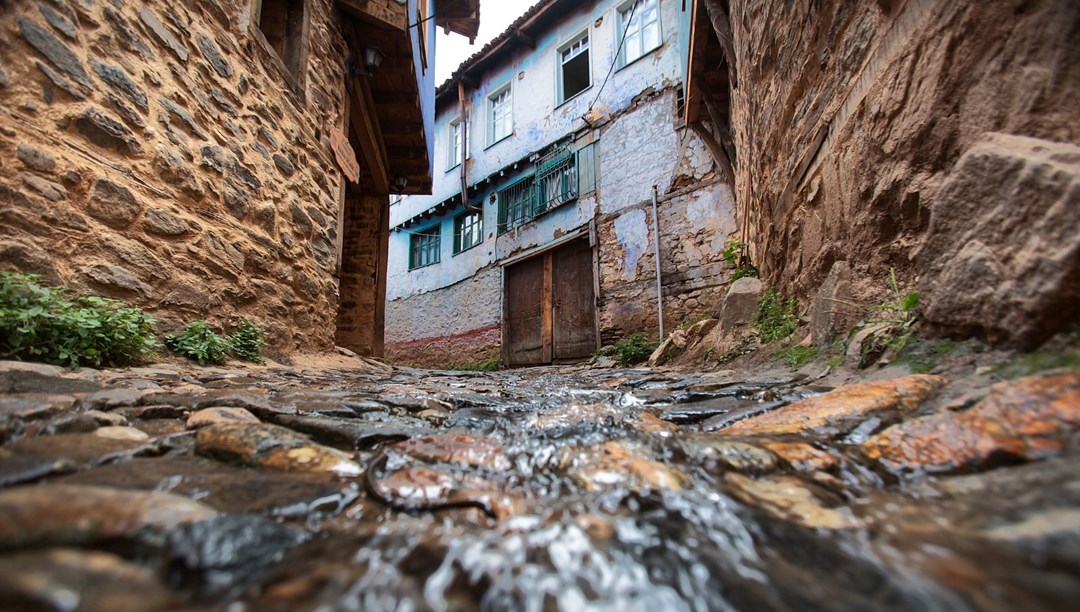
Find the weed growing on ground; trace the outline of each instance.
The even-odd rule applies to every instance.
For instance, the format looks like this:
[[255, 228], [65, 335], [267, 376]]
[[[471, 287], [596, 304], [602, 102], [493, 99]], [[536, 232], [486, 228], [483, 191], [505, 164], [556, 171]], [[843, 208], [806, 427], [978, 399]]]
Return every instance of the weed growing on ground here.
[[787, 363], [792, 369], [797, 369], [803, 366], [819, 353], [819, 349], [814, 346], [792, 346], [781, 350], [776, 355]]
[[611, 354], [619, 365], [632, 365], [646, 361], [657, 347], [658, 343], [648, 341], [645, 333], [639, 332], [630, 335], [626, 338], [616, 343], [613, 347]]
[[461, 365], [449, 365], [446, 369], [450, 370], [483, 372], [498, 371], [501, 366], [501, 359], [498, 357], [492, 357], [476, 363]]
[[892, 300], [871, 307], [876, 314], [858, 323], [855, 328], [878, 327], [877, 331], [865, 338], [860, 349], [861, 354], [860, 367], [865, 367], [887, 355], [897, 355], [903, 350], [911, 335], [911, 329], [918, 317], [917, 311], [919, 300], [919, 294], [913, 291], [901, 296], [894, 270], [889, 270], [888, 287], [892, 295]]
[[726, 243], [725, 250], [720, 254], [729, 265], [736, 267], [730, 277], [730, 281], [734, 281], [744, 277], [758, 277], [759, 273], [758, 269], [752, 263], [749, 255], [746, 251], [748, 244], [732, 239]]
[[170, 335], [165, 337], [165, 345], [171, 350], [180, 355], [196, 361], [201, 365], [213, 364], [218, 365], [224, 364], [228, 355], [233, 350], [229, 340], [221, 336], [212, 330], [206, 320], [200, 320], [190, 323], [179, 335]]
[[0, 358], [39, 361], [72, 367], [83, 366], [101, 367], [126, 366], [143, 362], [152, 356], [157, 343], [152, 331], [153, 318], [119, 300], [96, 297], [81, 297], [72, 302], [64, 298], [65, 289], [43, 286], [38, 275], [0, 272]]
[[755, 316], [753, 323], [758, 332], [761, 342], [765, 344], [788, 337], [795, 332], [798, 324], [797, 303], [794, 297], [784, 301], [773, 287], [764, 292], [758, 302], [758, 311]]
[[249, 318], [244, 318], [229, 339], [232, 354], [240, 360], [258, 364], [266, 364], [261, 352], [265, 345], [265, 330]]

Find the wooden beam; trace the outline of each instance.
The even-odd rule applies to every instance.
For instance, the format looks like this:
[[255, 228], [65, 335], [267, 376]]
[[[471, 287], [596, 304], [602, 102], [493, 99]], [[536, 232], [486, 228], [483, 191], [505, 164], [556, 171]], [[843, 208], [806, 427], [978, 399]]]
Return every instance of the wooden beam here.
[[536, 49], [536, 43], [535, 39], [530, 36], [520, 29], [515, 32], [515, 38], [522, 44], [527, 46], [531, 49]]
[[362, 156], [372, 179], [374, 190], [378, 193], [389, 193], [389, 179], [385, 145], [379, 125], [374, 115], [374, 108], [369, 83], [364, 79], [352, 77], [352, 99], [350, 103], [350, 122], [357, 142], [360, 146]]
[[544, 363], [551, 363], [553, 359], [553, 328], [554, 324], [553, 281], [553, 267], [552, 252], [548, 251], [543, 257], [542, 312], [542, 354], [541, 358]]
[[406, 31], [408, 24], [408, 17], [406, 5], [392, 0], [336, 0], [338, 5], [346, 12], [374, 25]]

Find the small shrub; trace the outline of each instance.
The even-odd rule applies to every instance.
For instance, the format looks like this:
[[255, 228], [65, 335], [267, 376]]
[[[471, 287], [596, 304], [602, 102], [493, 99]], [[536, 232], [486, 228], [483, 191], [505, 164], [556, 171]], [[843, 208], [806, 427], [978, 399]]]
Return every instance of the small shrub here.
[[199, 320], [188, 325], [181, 334], [165, 336], [165, 345], [170, 349], [180, 355], [196, 361], [201, 365], [213, 364], [218, 365], [225, 363], [227, 356], [232, 349], [230, 342], [210, 329], [208, 322], [204, 320]]
[[734, 281], [744, 277], [758, 277], [759, 273], [758, 269], [752, 263], [749, 255], [746, 251], [748, 244], [732, 239], [727, 242], [725, 249], [721, 254], [722, 258], [730, 265], [736, 267], [730, 277], [730, 281]]
[[618, 342], [614, 345], [613, 355], [616, 362], [622, 365], [632, 365], [646, 361], [657, 347], [659, 343], [649, 342], [644, 332], [639, 332], [630, 335], [625, 339]]
[[790, 346], [778, 352], [777, 356], [785, 361], [789, 367], [796, 369], [804, 365], [818, 353], [818, 348], [813, 346]]
[[38, 275], [0, 272], [0, 358], [39, 361], [65, 366], [120, 367], [140, 363], [152, 356], [157, 343], [152, 332], [153, 318], [119, 300], [96, 297], [80, 297], [73, 303], [64, 298], [64, 288], [42, 286]]
[[763, 293], [758, 303], [758, 311], [755, 317], [754, 324], [758, 331], [760, 339], [763, 344], [785, 338], [795, 332], [798, 324], [797, 309], [797, 301], [793, 298], [784, 301], [775, 289], [770, 288]]
[[237, 329], [230, 337], [231, 351], [235, 357], [243, 361], [258, 364], [265, 364], [265, 359], [261, 356], [261, 351], [265, 345], [265, 330], [249, 318], [243, 318]]

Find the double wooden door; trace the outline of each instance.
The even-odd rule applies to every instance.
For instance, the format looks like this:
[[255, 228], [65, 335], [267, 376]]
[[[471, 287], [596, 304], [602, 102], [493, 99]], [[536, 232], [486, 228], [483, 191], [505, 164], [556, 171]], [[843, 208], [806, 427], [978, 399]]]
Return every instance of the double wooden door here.
[[587, 239], [580, 239], [505, 268], [503, 339], [503, 362], [510, 367], [570, 362], [588, 359], [597, 348], [593, 255]]

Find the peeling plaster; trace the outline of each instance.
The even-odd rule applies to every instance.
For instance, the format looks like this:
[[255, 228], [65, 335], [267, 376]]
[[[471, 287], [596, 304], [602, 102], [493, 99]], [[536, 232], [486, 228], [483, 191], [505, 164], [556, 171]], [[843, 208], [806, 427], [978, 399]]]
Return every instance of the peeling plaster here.
[[622, 260], [622, 271], [624, 279], [629, 280], [636, 278], [638, 261], [648, 247], [649, 231], [645, 212], [640, 209], [635, 209], [615, 219], [614, 224], [616, 241], [623, 247], [624, 253]]

